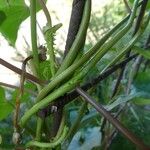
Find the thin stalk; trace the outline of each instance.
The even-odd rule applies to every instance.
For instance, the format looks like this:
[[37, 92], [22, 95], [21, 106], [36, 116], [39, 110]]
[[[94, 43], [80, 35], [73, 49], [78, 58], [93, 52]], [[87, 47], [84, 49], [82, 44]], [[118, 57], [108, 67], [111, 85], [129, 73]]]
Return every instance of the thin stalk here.
[[[56, 72], [56, 64], [55, 60], [54, 47], [53, 48], [54, 42], [53, 44], [54, 40], [54, 33], [48, 30], [44, 35], [47, 45], [48, 53], [49, 54], [50, 68], [52, 76], [54, 76]], [[51, 28], [52, 28], [52, 23], [50, 14], [48, 10], [44, 1], [43, 0], [39, 0], [39, 2], [42, 7], [42, 8], [47, 20], [47, 24], [46, 27]]]
[[36, 72], [37, 75], [40, 76], [39, 65], [38, 49], [37, 46], [37, 37], [36, 22], [36, 0], [30, 0], [30, 9], [31, 23], [31, 39], [32, 47], [33, 57], [33, 61]]
[[115, 118], [101, 105], [92, 98], [89, 96], [91, 95], [89, 95], [80, 88], [78, 86], [76, 89], [79, 94], [89, 103], [103, 116], [112, 124], [116, 127], [115, 128], [119, 131], [133, 143], [139, 148], [142, 150], [149, 150], [148, 146], [147, 146], [139, 139], [131, 132], [126, 128]]
[[[15, 89], [19, 89], [21, 87], [13, 85], [2, 82], [0, 82], [0, 86], [3, 86], [9, 88]], [[25, 88], [24, 87], [24, 91], [32, 95], [37, 96], [37, 93], [29, 89]]]
[[[22, 70], [11, 64], [4, 60], [0, 58], [0, 64], [11, 70], [20, 75], [22, 74]], [[28, 79], [31, 83], [31, 81], [41, 85], [42, 84], [46, 84], [47, 82], [48, 81], [41, 80], [38, 78], [29, 73], [26, 73], [25, 75], [26, 79]]]
[[42, 130], [41, 132], [42, 129], [43, 123], [43, 118], [42, 120], [39, 116], [37, 119], [37, 123], [36, 134], [35, 140], [38, 141], [42, 140], [41, 139]]
[[139, 32], [135, 35], [134, 39], [133, 37], [132, 39], [122, 51], [122, 52], [117, 55], [107, 66], [103, 69], [101, 73], [104, 73], [102, 72], [106, 71], [106, 69], [113, 65], [121, 59], [126, 53], [127, 52], [132, 48], [137, 41], [141, 35], [143, 33]]
[[127, 1], [128, 0], [123, 0], [127, 11], [129, 13], [131, 13], [131, 9]]
[[[30, 3], [31, 15], [30, 13], [31, 19], [31, 40], [32, 46], [33, 56], [33, 60], [34, 68], [31, 69], [33, 69], [35, 74], [40, 77], [41, 75], [39, 68], [39, 59], [38, 55], [37, 42], [37, 37], [36, 22], [36, 0], [31, 0]], [[42, 119], [38, 117], [37, 122], [36, 136], [36, 140], [40, 140], [41, 136], [41, 133], [43, 121]], [[38, 86], [38, 90], [42, 87]]]
[[31, 141], [27, 143], [26, 147], [34, 146], [42, 148], [54, 148], [58, 145], [62, 143], [65, 137], [68, 130], [68, 129], [69, 128], [65, 127], [61, 136], [58, 140], [50, 143], [46, 143], [35, 141]]

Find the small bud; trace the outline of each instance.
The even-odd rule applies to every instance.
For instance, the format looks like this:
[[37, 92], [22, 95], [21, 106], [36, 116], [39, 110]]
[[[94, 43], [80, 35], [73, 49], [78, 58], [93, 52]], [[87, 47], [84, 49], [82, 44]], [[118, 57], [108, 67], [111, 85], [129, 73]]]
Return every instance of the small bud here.
[[46, 53], [47, 49], [45, 48], [46, 47], [41, 45], [39, 48], [39, 60], [41, 61], [45, 61], [47, 58]]
[[57, 112], [57, 106], [52, 106], [51, 109], [51, 113], [53, 113]]
[[20, 140], [20, 134], [19, 133], [14, 131], [13, 135], [12, 140], [14, 144], [18, 144]]

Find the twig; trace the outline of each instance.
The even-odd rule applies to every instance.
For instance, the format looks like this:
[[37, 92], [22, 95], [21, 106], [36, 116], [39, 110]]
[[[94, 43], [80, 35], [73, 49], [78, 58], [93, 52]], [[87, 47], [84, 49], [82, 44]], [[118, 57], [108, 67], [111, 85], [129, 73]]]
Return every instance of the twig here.
[[43, 11], [45, 15], [49, 26], [53, 25], [52, 24], [51, 21], [51, 17], [49, 12], [44, 1], [42, 0], [38, 0], [40, 4], [42, 7]]
[[[0, 58], [0, 64], [13, 71], [16, 73], [21, 75], [22, 71], [22, 70], [11, 64], [4, 60]], [[48, 82], [46, 81], [41, 80], [34, 76], [28, 73], [26, 73], [25, 77], [30, 81], [37, 83], [41, 85], [41, 84], [45, 84]]]
[[129, 13], [131, 13], [131, 9], [127, 1], [128, 0], [123, 0], [127, 11]]
[[26, 65], [29, 60], [33, 58], [33, 56], [30, 56], [28, 57], [23, 61], [22, 66], [22, 71], [20, 79], [20, 84], [18, 93], [16, 97], [15, 111], [14, 116], [14, 121], [13, 119], [14, 123], [14, 127], [17, 133], [18, 132], [19, 132], [18, 126], [19, 128], [18, 123], [18, 122], [20, 107], [20, 101], [23, 95], [24, 91], [24, 83], [26, 71]]
[[145, 145], [141, 140], [136, 137], [133, 133], [123, 126], [123, 124], [122, 124], [107, 111], [102, 105], [97, 102], [92, 98], [85, 92], [80, 88], [78, 87], [77, 86], [76, 91], [89, 103], [103, 116], [112, 124], [114, 125], [116, 129], [120, 132], [133, 143], [139, 148], [142, 150], [150, 150], [150, 148]]

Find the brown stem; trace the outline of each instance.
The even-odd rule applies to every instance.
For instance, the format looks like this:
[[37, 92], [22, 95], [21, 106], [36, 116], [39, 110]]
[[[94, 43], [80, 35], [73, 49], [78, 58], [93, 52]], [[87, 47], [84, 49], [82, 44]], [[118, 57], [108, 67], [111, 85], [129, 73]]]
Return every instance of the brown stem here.
[[150, 148], [147, 146], [139, 139], [130, 131], [126, 128], [125, 129], [124, 125], [111, 115], [110, 112], [107, 111], [102, 105], [97, 102], [92, 98], [85, 92], [80, 88], [78, 87], [77, 86], [76, 91], [89, 103], [104, 117], [120, 132], [133, 143], [139, 148], [142, 150], [150, 150]]
[[69, 51], [75, 39], [79, 29], [82, 17], [84, 5], [85, 5], [85, 0], [73, 0], [72, 9], [70, 21], [68, 32], [66, 43], [65, 49], [64, 56], [65, 57]]
[[[15, 66], [0, 58], [0, 64], [13, 71], [16, 73], [21, 75], [22, 71], [22, 69], [20, 69]], [[40, 84], [45, 84], [48, 82], [46, 81], [41, 80], [34, 76], [28, 73], [27, 72], [25, 76], [29, 81], [34, 82]]]
[[19, 133], [19, 127], [18, 123], [20, 108], [20, 102], [24, 92], [24, 85], [26, 70], [26, 65], [29, 60], [33, 58], [33, 56], [30, 56], [28, 57], [23, 61], [22, 66], [22, 71], [20, 79], [20, 85], [18, 93], [17, 92], [15, 107], [14, 118], [13, 123], [14, 121], [14, 127], [17, 133], [18, 131]]
[[123, 0], [128, 13], [131, 13], [131, 9], [127, 1], [128, 0]]

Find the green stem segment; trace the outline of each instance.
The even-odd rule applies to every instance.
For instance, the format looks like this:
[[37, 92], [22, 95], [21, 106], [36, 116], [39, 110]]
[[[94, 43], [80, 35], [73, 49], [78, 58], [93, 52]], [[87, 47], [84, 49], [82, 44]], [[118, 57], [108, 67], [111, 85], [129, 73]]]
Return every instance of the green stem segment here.
[[36, 72], [37, 75], [40, 76], [40, 73], [38, 67], [39, 69], [39, 60], [38, 56], [37, 41], [37, 37], [36, 22], [36, 0], [30, 0], [30, 9], [31, 23], [31, 39], [32, 47], [33, 57], [33, 61]]
[[64, 139], [68, 130], [68, 129], [69, 128], [65, 127], [61, 137], [56, 141], [54, 142], [48, 143], [44, 143], [36, 141], [32, 141], [27, 144], [27, 147], [34, 146], [42, 148], [53, 148], [60, 144], [61, 144], [61, 143]]
[[43, 0], [39, 0], [40, 5], [41, 5], [47, 20], [47, 25], [45, 26], [51, 30], [46, 31], [44, 34], [47, 45], [48, 53], [49, 54], [50, 68], [52, 76], [54, 76], [56, 72], [56, 67], [55, 63], [56, 65], [55, 61], [54, 46], [53, 48], [54, 42], [53, 44], [54, 40], [54, 36], [53, 32], [51, 32], [52, 27], [52, 23], [50, 14], [48, 10], [44, 1]]
[[50, 13], [49, 12], [44, 1], [45, 0], [38, 0], [42, 8], [47, 20], [48, 25], [51, 26], [52, 26]]

